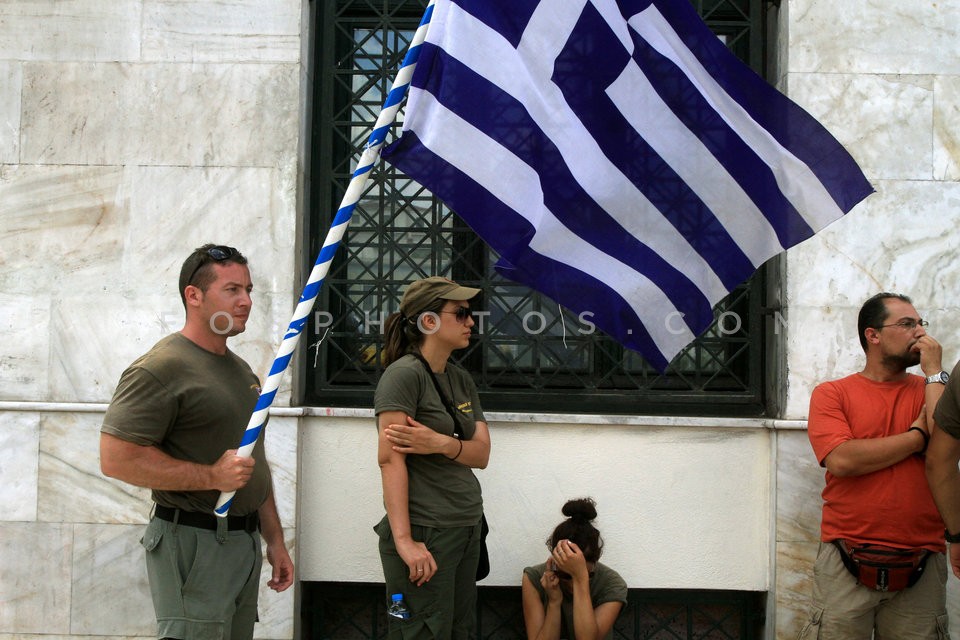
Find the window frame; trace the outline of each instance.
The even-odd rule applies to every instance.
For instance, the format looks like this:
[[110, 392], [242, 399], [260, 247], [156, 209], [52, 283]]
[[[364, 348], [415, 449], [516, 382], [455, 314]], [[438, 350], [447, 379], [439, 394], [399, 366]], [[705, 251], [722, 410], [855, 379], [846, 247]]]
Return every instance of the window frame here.
[[[620, 375], [620, 384], [611, 384], [605, 363], [623, 362], [624, 352], [596, 349], [590, 354], [591, 372], [567, 377], [592, 379], [581, 386], [522, 387], [523, 372], [499, 377], [500, 383], [492, 385], [490, 338], [484, 335], [455, 358], [474, 374], [485, 410], [609, 414], [752, 416], [772, 415], [779, 401], [772, 374], [778, 369], [777, 340], [782, 324], [778, 311], [780, 257], [762, 266], [755, 275], [718, 305], [714, 316], [721, 320], [675, 360], [665, 376], [643, 368], [635, 374], [647, 384], [626, 385], [631, 375]], [[335, 105], [349, 99], [346, 84], [338, 79], [336, 67], [322, 61], [344, 61], [347, 51], [338, 48], [337, 31], [345, 25], [364, 25], [366, 17], [342, 8], [345, 4], [383, 11], [385, 24], [413, 32], [427, 0], [332, 1], [311, 3], [313, 90], [311, 95], [309, 136], [303, 247], [309, 256], [316, 256], [357, 157], [349, 151], [351, 135], [336, 134], [333, 129], [345, 121]], [[366, 353], [377, 354], [377, 336], [357, 350], [344, 344], [335, 330], [329, 334], [317, 326], [321, 312], [339, 320], [360, 307], [346, 299], [352, 296], [376, 296], [381, 310], [371, 323], [355, 318], [365, 335], [382, 326], [382, 319], [398, 305], [401, 288], [409, 279], [397, 279], [380, 264], [367, 268], [378, 272], [376, 282], [366, 291], [347, 295], [339, 288], [354, 284], [344, 276], [349, 249], [340, 246], [320, 293], [300, 352], [302, 396], [306, 405], [370, 407], [379, 368], [372, 367], [373, 376], [350, 371], [337, 378], [328, 374]], [[766, 9], [763, 0], [691, 0], [701, 14], [737, 54], [763, 75], [766, 61]], [[745, 312], [750, 327], [745, 339], [746, 359], [740, 367], [742, 388], [711, 392], [710, 360], [724, 357], [721, 352], [737, 342], [723, 336], [722, 320], [738, 297], [745, 297], [733, 313], [741, 320]], [[499, 278], [486, 263], [481, 271], [470, 273], [449, 269], [440, 256], [432, 256], [419, 275], [444, 275], [488, 292], [509, 286], [529, 290]], [[454, 251], [477, 257], [476, 243], [464, 239], [473, 233], [455, 214], [435, 210], [433, 221], [442, 220], [447, 228], [425, 229], [425, 235], [452, 234]], [[547, 341], [558, 342], [557, 336], [518, 340], [547, 350]], [[380, 160], [373, 172], [396, 177], [397, 170]], [[386, 56], [388, 70], [398, 68], [403, 49]], [[381, 205], [389, 195], [367, 186], [366, 191]], [[552, 301], [535, 293], [525, 294], [537, 304], [557, 306]], [[382, 96], [392, 78], [382, 75], [369, 81], [380, 84]], [[367, 214], [356, 212], [342, 244], [348, 244], [358, 216]], [[574, 315], [564, 310], [564, 330]], [[674, 366], [685, 359], [695, 367]]]

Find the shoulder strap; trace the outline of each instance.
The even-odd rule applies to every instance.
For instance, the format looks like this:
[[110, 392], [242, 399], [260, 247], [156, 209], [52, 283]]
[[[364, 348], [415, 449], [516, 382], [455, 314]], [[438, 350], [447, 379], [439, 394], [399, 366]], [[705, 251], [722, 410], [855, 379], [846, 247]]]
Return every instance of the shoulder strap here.
[[444, 393], [433, 371], [429, 364], [419, 351], [411, 351], [411, 355], [419, 360], [426, 370], [440, 398], [441, 402], [453, 421], [454, 427], [454, 436], [458, 439], [462, 439], [463, 435], [457, 415]]

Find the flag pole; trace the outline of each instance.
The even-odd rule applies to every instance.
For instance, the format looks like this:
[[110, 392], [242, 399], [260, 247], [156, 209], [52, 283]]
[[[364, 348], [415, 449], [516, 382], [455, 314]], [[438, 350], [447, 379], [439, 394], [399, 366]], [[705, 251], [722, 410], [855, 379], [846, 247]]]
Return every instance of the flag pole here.
[[[238, 448], [238, 455], [249, 458], [265, 423], [269, 409], [279, 387], [282, 376], [290, 361], [329, 268], [371, 171], [379, 155], [387, 134], [394, 123], [401, 104], [407, 92], [432, 15], [435, 0], [430, 0], [370, 135], [308, 279], [283, 339]], [[235, 492], [221, 492], [214, 513], [221, 518], [227, 516]]]

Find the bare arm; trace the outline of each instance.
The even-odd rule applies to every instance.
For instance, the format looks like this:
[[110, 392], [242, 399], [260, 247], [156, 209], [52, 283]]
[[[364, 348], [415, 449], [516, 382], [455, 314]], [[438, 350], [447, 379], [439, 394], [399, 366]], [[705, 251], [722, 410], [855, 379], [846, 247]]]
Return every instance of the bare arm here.
[[[934, 375], [943, 370], [942, 363], [942, 346], [929, 335], [923, 335], [912, 348], [921, 354], [921, 369], [926, 377]], [[932, 431], [931, 427], [935, 424], [934, 413], [937, 404], [945, 389], [945, 385], [940, 383], [926, 384], [925, 392], [926, 420], [925, 429], [928, 434]]]
[[[838, 477], [859, 476], [889, 467], [922, 450], [926, 441], [922, 434], [909, 429], [907, 432], [883, 438], [872, 438], [848, 440], [835, 447], [824, 459], [824, 464], [829, 472]], [[925, 425], [925, 409], [921, 409], [921, 413], [911, 426]]]
[[408, 478], [406, 463], [406, 455], [395, 450], [385, 434], [386, 426], [392, 423], [406, 423], [406, 414], [399, 411], [386, 411], [378, 415], [378, 461], [381, 471], [384, 505], [397, 551], [408, 567], [410, 580], [419, 586], [430, 579], [436, 572], [437, 566], [432, 555], [424, 543], [412, 540], [409, 512]]
[[601, 637], [590, 594], [589, 578], [585, 576], [581, 578], [574, 574], [572, 582], [573, 606], [573, 617], [574, 635], [577, 639], [592, 640], [597, 640]]
[[100, 444], [101, 469], [104, 475], [138, 486], [159, 490], [182, 491], [218, 490], [224, 492], [235, 491], [245, 486], [251, 477], [255, 462], [254, 458], [237, 456], [235, 449], [226, 451], [214, 465], [205, 465], [173, 458], [155, 446], [138, 445], [106, 433], [101, 433]]
[[542, 603], [540, 595], [535, 586], [527, 575], [523, 573], [522, 582], [522, 602], [525, 628], [528, 640], [558, 640], [561, 632], [561, 607], [562, 597], [557, 578], [553, 571], [547, 570], [541, 580], [541, 584], [547, 592], [548, 600], [546, 609]]
[[405, 455], [410, 454], [420, 455], [431, 454], [440, 454], [472, 468], [482, 469], [487, 467], [491, 447], [489, 430], [486, 422], [477, 421], [475, 433], [470, 440], [462, 440], [439, 433], [406, 415], [404, 422], [389, 423], [384, 430], [384, 434], [394, 450]]
[[[960, 470], [957, 465], [960, 458], [960, 440], [954, 438], [936, 425], [931, 434], [931, 438], [926, 457], [926, 474], [934, 500], [943, 519], [946, 529], [951, 533], [960, 533]], [[960, 544], [950, 544], [950, 564], [955, 575], [960, 579]]]
[[293, 562], [285, 545], [284, 535], [275, 500], [271, 478], [270, 489], [267, 498], [258, 510], [262, 536], [266, 545], [266, 557], [272, 568], [272, 575], [267, 584], [272, 589], [278, 592], [284, 591], [293, 584], [294, 570]]
[[579, 546], [568, 540], [560, 540], [552, 552], [552, 560], [554, 565], [571, 576], [571, 588], [573, 603], [573, 635], [579, 640], [598, 640], [604, 637], [611, 629], [623, 605], [618, 602], [610, 602], [594, 607], [590, 591], [590, 577], [585, 558]]

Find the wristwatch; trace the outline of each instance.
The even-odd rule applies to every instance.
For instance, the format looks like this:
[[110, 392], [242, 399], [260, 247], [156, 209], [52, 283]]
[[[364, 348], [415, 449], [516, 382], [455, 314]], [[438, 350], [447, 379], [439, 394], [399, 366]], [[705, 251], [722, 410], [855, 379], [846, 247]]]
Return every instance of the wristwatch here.
[[960, 543], [960, 533], [955, 534], [951, 534], [948, 529], [945, 529], [945, 540], [951, 544], [956, 543]]
[[947, 384], [950, 376], [946, 371], [941, 371], [933, 375], [925, 378], [926, 384], [937, 383]]

